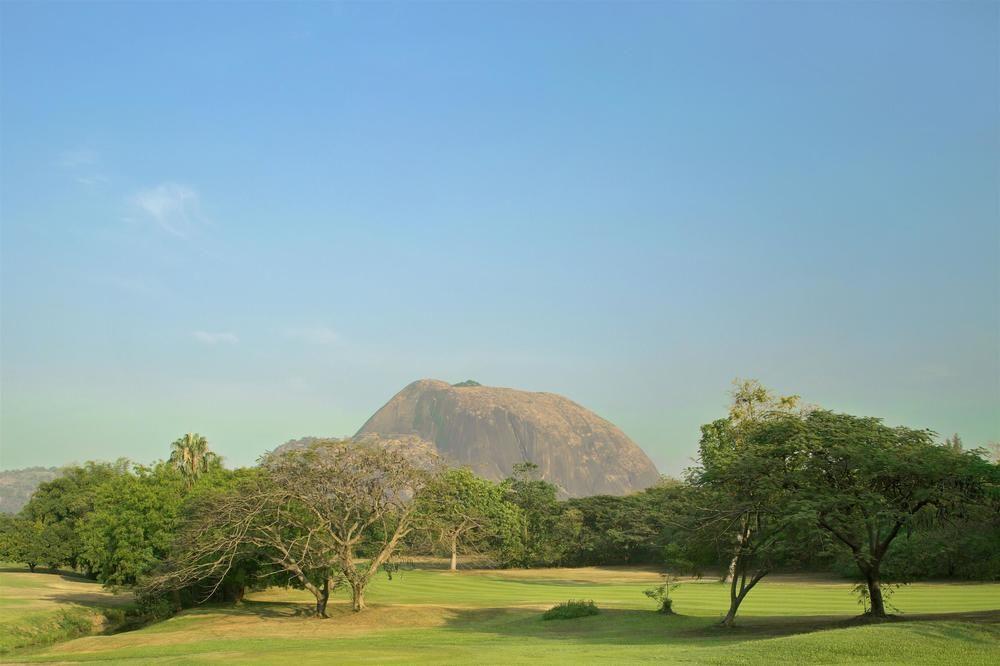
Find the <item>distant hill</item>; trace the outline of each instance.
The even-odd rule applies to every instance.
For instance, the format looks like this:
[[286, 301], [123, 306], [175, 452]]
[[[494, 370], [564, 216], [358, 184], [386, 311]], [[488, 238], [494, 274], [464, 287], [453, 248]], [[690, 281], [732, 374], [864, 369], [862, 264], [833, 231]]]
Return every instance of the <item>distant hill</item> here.
[[431, 444], [437, 453], [453, 464], [468, 466], [482, 476], [496, 480], [509, 476], [515, 464], [528, 461], [538, 464], [543, 478], [555, 484], [563, 496], [582, 496], [598, 494], [624, 494], [645, 488], [657, 482], [659, 474], [649, 457], [616, 426], [561, 395], [483, 386], [471, 380], [456, 385], [425, 378], [408, 385], [372, 416], [359, 431], [357, 436], [378, 435], [384, 438], [416, 437]]
[[40, 484], [51, 480], [61, 475], [61, 469], [54, 467], [49, 468], [39, 467], [31, 467], [22, 469], [0, 471], [0, 513], [16, 514], [25, 505], [34, 491]]

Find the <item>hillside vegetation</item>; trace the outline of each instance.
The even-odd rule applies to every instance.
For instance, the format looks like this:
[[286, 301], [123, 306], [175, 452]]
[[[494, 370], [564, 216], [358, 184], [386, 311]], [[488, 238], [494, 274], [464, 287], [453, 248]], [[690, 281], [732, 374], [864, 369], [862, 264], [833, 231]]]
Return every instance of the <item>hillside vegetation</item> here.
[[0, 513], [15, 514], [26, 504], [38, 486], [57, 477], [61, 472], [59, 468], [53, 467], [31, 467], [27, 468], [0, 471]]

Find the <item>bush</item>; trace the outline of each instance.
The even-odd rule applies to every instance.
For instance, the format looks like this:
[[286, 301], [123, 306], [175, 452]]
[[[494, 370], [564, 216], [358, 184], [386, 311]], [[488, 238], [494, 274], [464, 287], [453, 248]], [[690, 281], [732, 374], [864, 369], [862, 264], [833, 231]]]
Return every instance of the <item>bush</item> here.
[[109, 626], [112, 629], [125, 623], [126, 619], [126, 610], [119, 607], [109, 607], [102, 610], [103, 615]]
[[176, 606], [165, 596], [140, 596], [134, 604], [120, 609], [106, 609], [104, 613], [105, 617], [111, 625], [108, 631], [115, 633], [136, 630], [153, 623], [168, 619], [176, 613]]
[[75, 612], [75, 609], [65, 609], [60, 611], [56, 619], [56, 629], [57, 635], [61, 635], [69, 638], [73, 638], [90, 634], [94, 627], [94, 621], [92, 616], [88, 613]]
[[674, 614], [672, 606], [673, 601], [670, 595], [672, 591], [679, 587], [676, 576], [669, 574], [663, 574], [662, 577], [663, 582], [658, 586], [645, 590], [643, 594], [657, 602], [659, 612], [669, 615]]
[[600, 611], [592, 600], [585, 601], [581, 600], [579, 601], [569, 600], [553, 607], [543, 614], [543, 620], [562, 619], [570, 619], [594, 615], [598, 614]]

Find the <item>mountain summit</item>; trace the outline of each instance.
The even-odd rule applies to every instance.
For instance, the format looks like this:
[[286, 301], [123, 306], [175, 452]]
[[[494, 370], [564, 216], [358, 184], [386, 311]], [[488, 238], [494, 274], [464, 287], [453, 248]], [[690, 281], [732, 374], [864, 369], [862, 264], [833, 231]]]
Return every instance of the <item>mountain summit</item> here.
[[564, 496], [607, 494], [621, 495], [648, 487], [659, 479], [658, 472], [649, 457], [616, 426], [568, 399], [556, 394], [483, 386], [471, 380], [454, 385], [438, 380], [424, 379], [409, 384], [373, 415], [358, 432], [358, 436], [376, 434], [385, 437], [415, 435], [432, 444], [443, 458], [454, 464], [467, 466], [480, 475], [495, 480], [509, 476], [515, 464], [527, 461], [537, 464], [544, 479], [556, 485]]

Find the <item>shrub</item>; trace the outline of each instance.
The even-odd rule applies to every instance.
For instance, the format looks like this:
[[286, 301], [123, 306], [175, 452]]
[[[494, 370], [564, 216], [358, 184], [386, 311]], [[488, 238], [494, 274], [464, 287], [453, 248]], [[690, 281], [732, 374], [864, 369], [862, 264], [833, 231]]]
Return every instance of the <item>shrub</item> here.
[[598, 614], [600, 611], [592, 600], [584, 601], [569, 600], [554, 606], [543, 614], [543, 620], [562, 619], [570, 619]]
[[659, 607], [658, 611], [665, 614], [673, 614], [671, 592], [679, 586], [676, 576], [669, 574], [664, 574], [662, 577], [663, 581], [660, 585], [643, 591], [646, 596], [656, 601]]
[[112, 629], [126, 622], [126, 610], [119, 607], [109, 607], [102, 610], [103, 615], [109, 626]]
[[90, 634], [94, 627], [94, 621], [89, 612], [82, 613], [74, 611], [76, 609], [63, 609], [56, 618], [54, 635], [60, 635], [69, 638], [73, 638]]

